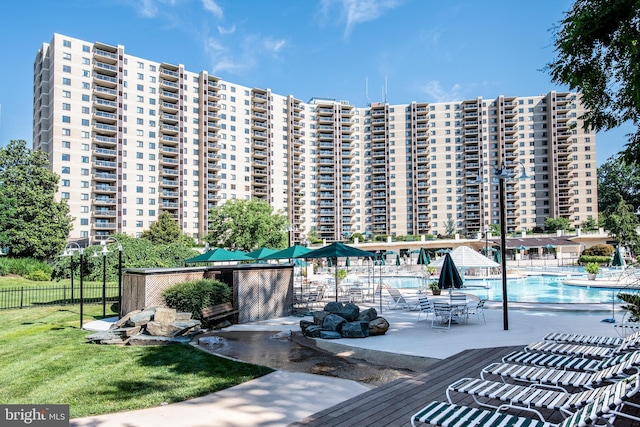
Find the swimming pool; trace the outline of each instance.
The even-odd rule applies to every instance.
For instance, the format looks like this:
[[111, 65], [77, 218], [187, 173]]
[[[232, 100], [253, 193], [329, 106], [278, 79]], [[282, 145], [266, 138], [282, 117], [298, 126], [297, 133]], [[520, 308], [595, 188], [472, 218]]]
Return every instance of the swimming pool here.
[[[550, 303], [610, 303], [620, 289], [602, 288], [592, 288], [580, 286], [565, 285], [561, 283], [568, 278], [564, 276], [550, 276], [541, 275], [519, 278], [509, 278], [507, 282], [507, 293], [509, 302]], [[463, 291], [491, 301], [502, 301], [502, 279], [466, 279]], [[381, 279], [392, 287], [401, 288], [420, 288], [424, 283], [421, 277], [383, 277]], [[620, 301], [616, 297], [616, 302]]]

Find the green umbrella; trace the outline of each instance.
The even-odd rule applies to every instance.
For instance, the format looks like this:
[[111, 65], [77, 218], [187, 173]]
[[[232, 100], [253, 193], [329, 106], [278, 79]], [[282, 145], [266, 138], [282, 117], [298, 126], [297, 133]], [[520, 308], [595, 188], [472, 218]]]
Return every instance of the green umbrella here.
[[350, 260], [348, 256], [345, 261], [345, 263], [346, 267], [350, 267]]
[[400, 266], [401, 264], [400, 256], [398, 255], [396, 255], [396, 266]]
[[278, 251], [279, 250], [270, 248], [264, 247], [255, 250], [246, 254], [248, 256], [257, 260], [261, 260], [263, 258], [269, 255], [271, 255], [278, 252]]
[[619, 245], [617, 246], [612, 259], [611, 265], [615, 267], [623, 267], [625, 266], [625, 262], [622, 256]]
[[223, 248], [215, 248], [205, 253], [192, 258], [186, 260], [185, 263], [206, 263], [210, 262], [233, 261], [252, 261], [255, 259], [248, 256], [243, 252], [239, 251], [230, 251]]
[[429, 256], [425, 249], [424, 248], [420, 248], [420, 251], [418, 257], [417, 264], [422, 265], [427, 265], [429, 262]]
[[451, 257], [450, 253], [446, 253], [444, 261], [442, 266], [438, 283], [439, 288], [442, 289], [461, 288], [463, 285], [463, 280], [458, 271]]
[[328, 267], [333, 267], [333, 259], [330, 257], [328, 257], [327, 259], [328, 265]]
[[501, 263], [502, 259], [501, 251], [500, 250], [496, 250], [494, 253], [494, 261], [498, 263]]
[[301, 257], [305, 254], [311, 252], [312, 250], [306, 247], [299, 245], [295, 245], [290, 247], [274, 253], [270, 255], [264, 256], [260, 259], [266, 260], [267, 259], [289, 259]]

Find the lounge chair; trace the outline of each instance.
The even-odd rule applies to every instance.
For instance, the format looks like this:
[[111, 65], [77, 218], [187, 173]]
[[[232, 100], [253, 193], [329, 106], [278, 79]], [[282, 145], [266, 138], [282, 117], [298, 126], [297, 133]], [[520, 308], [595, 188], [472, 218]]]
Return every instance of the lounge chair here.
[[[596, 399], [600, 398], [608, 402], [616, 402], [618, 410], [624, 405], [640, 408], [638, 405], [627, 401], [640, 391], [640, 376], [636, 374], [609, 385], [574, 393], [552, 390], [544, 386], [507, 384], [500, 382], [470, 378], [463, 378], [453, 383], [447, 388], [446, 393], [449, 403], [453, 403], [451, 396], [452, 392], [462, 393], [472, 396], [476, 404], [496, 409], [512, 408], [516, 410], [527, 410], [534, 413], [544, 421], [544, 417], [538, 408], [554, 411], [559, 411], [567, 415], [571, 415]], [[495, 405], [488, 402], [479, 400], [479, 398], [501, 402]]]
[[623, 344], [627, 344], [630, 346], [637, 347], [640, 343], [640, 331], [623, 338], [607, 336], [597, 336], [563, 333], [549, 333], [544, 338], [545, 341], [552, 341], [560, 343], [580, 344], [589, 345], [613, 347], [619, 346]]
[[634, 360], [634, 363], [640, 363], [640, 351], [636, 351], [613, 356], [609, 358], [601, 359], [595, 359], [569, 355], [559, 355], [547, 353], [541, 353], [522, 351], [515, 351], [503, 357], [502, 362], [554, 368], [567, 370], [582, 371], [598, 371], [603, 369], [628, 360]]
[[427, 316], [424, 316], [428, 319], [429, 315], [433, 315], [434, 311], [432, 303], [428, 299], [426, 296], [419, 296], [418, 301], [418, 307], [419, 311], [418, 322], [420, 321], [420, 318], [423, 313]]
[[409, 308], [409, 304], [405, 297], [401, 293], [398, 289], [394, 288], [385, 288], [393, 300], [388, 303], [388, 308], [393, 310], [394, 309], [405, 309]]
[[553, 424], [529, 418], [516, 416], [499, 412], [435, 401], [425, 407], [411, 417], [411, 426], [416, 427], [417, 423], [423, 423], [439, 427], [492, 427], [515, 426], [540, 427], [583, 427], [595, 424], [599, 419], [611, 411], [607, 403], [601, 399], [597, 399], [592, 403], [587, 405], [581, 410], [557, 424]]
[[545, 341], [541, 342], [533, 342], [525, 347], [525, 351], [530, 352], [536, 352], [577, 356], [596, 359], [604, 359], [616, 355], [631, 352], [635, 350], [632, 342], [627, 342], [615, 347], [606, 347], [590, 345], [574, 344], [560, 343], [552, 341]]
[[639, 370], [632, 360], [626, 361], [598, 371], [593, 372], [581, 371], [572, 371], [552, 368], [504, 363], [493, 363], [482, 369], [480, 375], [483, 380], [489, 375], [499, 376], [504, 383], [508, 379], [536, 384], [540, 384], [557, 387], [565, 391], [567, 386], [586, 389], [591, 389], [595, 387], [599, 387], [608, 382], [614, 382], [627, 377]]

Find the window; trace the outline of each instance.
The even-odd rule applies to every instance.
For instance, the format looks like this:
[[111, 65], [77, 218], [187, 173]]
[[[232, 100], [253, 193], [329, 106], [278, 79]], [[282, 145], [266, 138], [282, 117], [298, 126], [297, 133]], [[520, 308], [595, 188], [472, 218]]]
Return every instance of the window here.
[[71, 84], [71, 79], [67, 78], [63, 78], [62, 81], [63, 85], [65, 85], [70, 86]]

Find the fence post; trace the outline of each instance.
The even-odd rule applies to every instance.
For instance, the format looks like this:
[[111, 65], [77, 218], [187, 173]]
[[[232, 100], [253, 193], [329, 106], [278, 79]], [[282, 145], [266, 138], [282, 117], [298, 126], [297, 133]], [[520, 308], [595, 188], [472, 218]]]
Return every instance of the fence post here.
[[66, 305], [67, 301], [66, 300], [66, 286], [63, 286], [63, 299], [62, 297], [63, 304], [61, 305]]
[[24, 292], [24, 287], [21, 287], [20, 300], [20, 306], [21, 310], [23, 308]]

